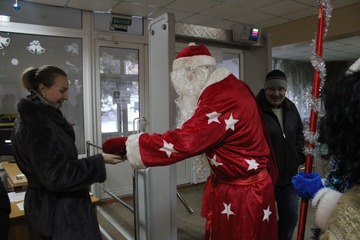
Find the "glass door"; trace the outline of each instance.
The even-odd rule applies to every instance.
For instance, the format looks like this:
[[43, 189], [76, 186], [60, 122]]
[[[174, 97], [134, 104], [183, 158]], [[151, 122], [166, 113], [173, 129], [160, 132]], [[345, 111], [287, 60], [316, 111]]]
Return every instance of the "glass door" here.
[[107, 47], [100, 47], [100, 80], [101, 126], [102, 140], [104, 141], [111, 137], [122, 136], [126, 136], [135, 131], [139, 130], [137, 125], [133, 122], [140, 117], [139, 90], [139, 49], [134, 49]]
[[[127, 136], [131, 134], [139, 132], [141, 127], [139, 119], [142, 115], [143, 110], [142, 108], [144, 100], [144, 75], [145, 70], [144, 63], [144, 45], [140, 44], [116, 43], [101, 41], [96, 41], [96, 60], [95, 72], [96, 76], [95, 81], [97, 113], [97, 128], [95, 132], [100, 146], [103, 142], [112, 137]], [[133, 171], [128, 162], [125, 162], [114, 166], [107, 166], [107, 180], [104, 182], [103, 187], [117, 196], [133, 195]], [[105, 199], [110, 197], [106, 192], [100, 191], [100, 198]]]

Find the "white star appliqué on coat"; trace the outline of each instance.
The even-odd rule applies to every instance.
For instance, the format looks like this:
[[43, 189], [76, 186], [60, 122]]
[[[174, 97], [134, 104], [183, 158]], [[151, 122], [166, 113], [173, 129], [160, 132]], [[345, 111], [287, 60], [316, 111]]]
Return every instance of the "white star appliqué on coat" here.
[[223, 165], [223, 163], [219, 162], [217, 162], [216, 157], [216, 155], [215, 155], [210, 159], [209, 159], [211, 164], [217, 167]]
[[177, 151], [173, 149], [173, 147], [174, 145], [170, 143], [168, 143], [164, 140], [163, 139], [164, 146], [158, 150], [160, 150], [166, 152], [167, 155], [170, 159], [171, 153], [176, 152], [177, 154]]
[[258, 169], [258, 165], [260, 165], [255, 161], [257, 160], [251, 159], [252, 160], [245, 159], [245, 160], [249, 165], [248, 169], [246, 170], [248, 171], [252, 169], [256, 170]]
[[232, 130], [235, 130], [235, 127], [234, 126], [239, 120], [233, 118], [232, 113], [229, 118], [230, 119], [225, 120], [226, 124], [226, 129], [227, 131], [230, 127]]
[[220, 122], [218, 118], [220, 115], [221, 117], [221, 114], [216, 112], [216, 111], [213, 112], [205, 115], [209, 118], [208, 120], [208, 124], [212, 123], [213, 122], [221, 123]]
[[231, 215], [235, 215], [234, 212], [232, 212], [230, 208], [231, 208], [231, 203], [228, 205], [224, 203], [223, 204], [225, 209], [220, 213], [225, 214], [227, 214], [227, 218], [229, 221], [229, 216]]
[[263, 221], [266, 220], [269, 222], [269, 216], [273, 213], [270, 211], [270, 207], [269, 205], [267, 209], [263, 209], [264, 214]]

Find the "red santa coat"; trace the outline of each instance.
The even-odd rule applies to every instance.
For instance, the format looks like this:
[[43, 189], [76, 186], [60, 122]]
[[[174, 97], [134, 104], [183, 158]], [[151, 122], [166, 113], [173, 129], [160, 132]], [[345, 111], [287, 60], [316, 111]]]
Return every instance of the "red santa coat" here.
[[248, 86], [224, 69], [217, 69], [210, 78], [208, 86], [201, 93], [197, 107], [192, 117], [179, 128], [160, 134], [153, 134], [143, 133], [129, 136], [127, 143], [126, 141], [128, 159], [133, 167], [138, 168], [168, 165], [203, 153], [207, 155], [212, 172], [206, 183], [203, 200], [202, 216], [206, 218], [206, 238], [214, 240], [249, 239], [277, 239], [277, 224], [273, 184], [272, 179], [276, 178], [277, 172], [266, 136], [262, 119], [255, 98]]

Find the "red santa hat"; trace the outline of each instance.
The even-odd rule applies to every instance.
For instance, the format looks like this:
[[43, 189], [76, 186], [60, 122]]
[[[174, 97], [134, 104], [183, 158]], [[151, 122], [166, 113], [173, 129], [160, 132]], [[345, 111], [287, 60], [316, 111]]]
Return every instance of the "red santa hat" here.
[[192, 42], [193, 43], [189, 43], [189, 45], [179, 52], [176, 58], [173, 62], [173, 65], [172, 70], [175, 71], [181, 69], [183, 69], [189, 67], [195, 68], [195, 67], [207, 65], [216, 66], [216, 61], [214, 57], [212, 57], [208, 49], [203, 45], [196, 45], [196, 44]]

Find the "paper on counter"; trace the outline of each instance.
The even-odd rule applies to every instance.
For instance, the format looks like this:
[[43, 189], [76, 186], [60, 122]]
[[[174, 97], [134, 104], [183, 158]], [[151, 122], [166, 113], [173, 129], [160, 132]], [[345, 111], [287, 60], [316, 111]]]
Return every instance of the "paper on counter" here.
[[26, 192], [9, 192], [8, 195], [11, 203], [12, 202], [24, 201], [25, 193]]
[[20, 211], [24, 211], [24, 202], [23, 201], [21, 202], [16, 204]]

